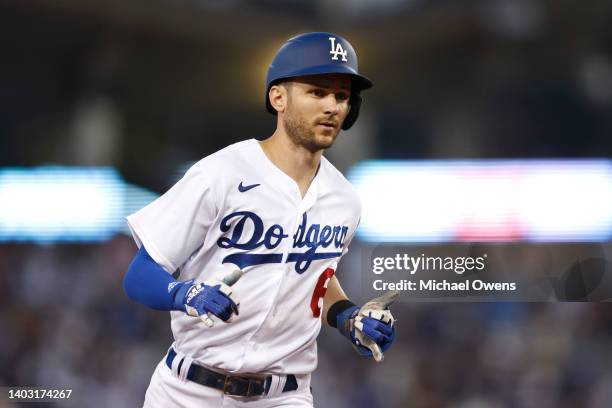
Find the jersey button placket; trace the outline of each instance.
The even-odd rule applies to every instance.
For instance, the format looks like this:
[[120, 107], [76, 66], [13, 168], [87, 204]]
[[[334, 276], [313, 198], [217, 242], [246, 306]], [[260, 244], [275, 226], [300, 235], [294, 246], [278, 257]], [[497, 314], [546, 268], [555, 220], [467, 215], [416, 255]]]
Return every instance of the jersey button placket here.
[[[247, 342], [247, 348], [251, 351], [257, 351], [260, 347], [257, 340], [265, 338], [270, 329], [273, 324], [276, 311], [278, 298], [282, 288], [286, 272], [284, 263], [282, 264], [273, 264], [269, 265], [275, 270], [274, 278], [276, 286], [276, 290], [270, 297], [267, 307], [267, 312], [261, 316], [261, 321], [257, 327], [250, 335]], [[283, 252], [283, 262], [286, 262], [287, 257], [293, 242], [293, 235], [284, 232], [289, 236], [282, 240], [280, 246], [276, 249]], [[279, 223], [284, 224], [291, 224], [292, 220], [291, 216], [287, 216]], [[290, 214], [291, 208], [284, 207], [283, 210], [285, 214]], [[292, 225], [287, 225], [287, 231], [291, 231]], [[293, 206], [298, 205], [294, 201]]]

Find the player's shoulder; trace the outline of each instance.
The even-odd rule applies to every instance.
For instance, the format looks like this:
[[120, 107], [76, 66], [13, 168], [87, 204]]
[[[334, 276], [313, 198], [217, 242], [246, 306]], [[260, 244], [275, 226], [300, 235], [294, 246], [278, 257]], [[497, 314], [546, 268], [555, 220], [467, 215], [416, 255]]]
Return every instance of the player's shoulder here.
[[328, 160], [323, 155], [321, 158], [321, 168], [324, 172], [326, 180], [326, 184], [330, 185], [333, 190], [343, 195], [347, 201], [353, 201], [356, 205], [360, 207], [361, 203], [359, 195], [356, 189], [338, 169]]
[[247, 159], [251, 152], [256, 146], [257, 141], [254, 139], [249, 139], [229, 145], [224, 148], [213, 153], [201, 159], [191, 166], [187, 173], [205, 173], [209, 175], [215, 175], [220, 176], [227, 173], [229, 171], [235, 166], [236, 161]]

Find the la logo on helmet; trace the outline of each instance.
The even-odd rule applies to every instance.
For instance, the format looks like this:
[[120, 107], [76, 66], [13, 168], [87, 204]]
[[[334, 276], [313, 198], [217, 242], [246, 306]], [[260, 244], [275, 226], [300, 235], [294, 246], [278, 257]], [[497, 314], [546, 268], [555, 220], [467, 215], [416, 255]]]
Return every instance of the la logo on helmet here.
[[343, 62], [347, 62], [347, 51], [343, 49], [341, 44], [339, 41], [336, 45], [336, 38], [334, 37], [329, 37], [329, 39], [331, 43], [331, 47], [330, 54], [334, 55], [330, 58], [333, 60], [338, 60], [338, 55], [342, 55], [342, 60]]

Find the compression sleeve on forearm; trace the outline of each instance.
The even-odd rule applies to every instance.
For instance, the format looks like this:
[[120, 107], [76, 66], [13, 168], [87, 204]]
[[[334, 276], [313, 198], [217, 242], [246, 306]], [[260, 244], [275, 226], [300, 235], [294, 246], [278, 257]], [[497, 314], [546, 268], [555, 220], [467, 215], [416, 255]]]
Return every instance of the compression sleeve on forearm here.
[[129, 266], [128, 271], [124, 279], [124, 290], [130, 299], [149, 307], [158, 310], [176, 310], [174, 303], [174, 298], [178, 289], [183, 285], [178, 284], [171, 286], [170, 284], [176, 282], [174, 278], [152, 259], [145, 249], [144, 245], [142, 245]]

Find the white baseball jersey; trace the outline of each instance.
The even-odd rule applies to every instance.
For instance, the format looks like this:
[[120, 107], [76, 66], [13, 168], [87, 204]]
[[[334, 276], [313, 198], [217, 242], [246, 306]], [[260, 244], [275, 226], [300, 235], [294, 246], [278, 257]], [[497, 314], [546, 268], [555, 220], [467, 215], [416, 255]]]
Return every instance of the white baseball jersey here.
[[316, 339], [321, 327], [321, 307], [327, 284], [354, 235], [360, 218], [361, 206], [357, 193], [339, 171], [322, 156], [319, 169], [303, 199], [297, 183], [269, 160], [257, 140], [253, 139], [231, 145], [203, 159], [193, 166], [177, 184], [159, 198], [126, 219], [138, 246], [143, 245], [154, 260], [170, 273], [180, 270], [179, 280], [195, 279], [197, 283], [220, 277], [240, 267], [246, 273], [232, 288], [240, 304], [240, 314], [229, 324], [216, 319], [214, 327], [209, 328], [199, 319], [178, 311], [171, 312], [171, 323], [176, 349], [204, 365], [238, 373], [305, 374], [314, 371], [317, 363]]

